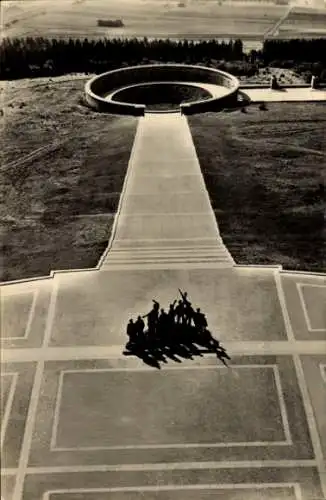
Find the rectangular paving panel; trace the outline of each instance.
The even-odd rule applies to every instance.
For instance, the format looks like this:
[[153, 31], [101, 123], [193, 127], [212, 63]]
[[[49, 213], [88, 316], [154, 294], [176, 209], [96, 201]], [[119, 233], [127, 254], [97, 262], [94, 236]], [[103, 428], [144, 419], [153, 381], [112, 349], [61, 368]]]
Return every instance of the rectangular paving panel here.
[[325, 332], [325, 339], [326, 337], [326, 285], [317, 284], [297, 283], [297, 287], [301, 302], [301, 305], [304, 313], [307, 326], [310, 332], [316, 332], [314, 331]]
[[32, 290], [16, 293], [1, 293], [1, 334], [3, 338], [16, 338], [20, 339], [28, 336], [33, 318], [36, 300], [36, 289]]
[[188, 275], [188, 284], [183, 287], [190, 292], [191, 300], [206, 312], [211, 331], [222, 340], [286, 340], [286, 335], [279, 300], [277, 293], [273, 272], [269, 270], [247, 269], [235, 268], [228, 274], [210, 270], [191, 270]]
[[[240, 377], [235, 384], [228, 371], [214, 366], [200, 369], [167, 370], [163, 377], [159, 371], [152, 372], [150, 376], [147, 371], [117, 371], [113, 370], [61, 371], [57, 399], [57, 417], [52, 436], [52, 449], [92, 449], [158, 446], [164, 447], [205, 445], [214, 446], [261, 446], [269, 444], [281, 445], [292, 444], [285, 407], [281, 390], [277, 366], [240, 366]], [[210, 401], [210, 417], [203, 412], [206, 401]], [[240, 423], [246, 414], [247, 424], [245, 428]], [[162, 407], [159, 414], [152, 409]], [[83, 407], [88, 408], [87, 412], [80, 411]], [[233, 424], [229, 422], [232, 414]], [[145, 411], [139, 414], [142, 407]]]
[[183, 487], [179, 486], [168, 486], [129, 488], [109, 488], [103, 491], [95, 490], [82, 490], [55, 492], [50, 492], [45, 496], [44, 500], [198, 500], [200, 497], [209, 500], [300, 500], [300, 490], [299, 485], [287, 486], [269, 484], [263, 485], [213, 485], [187, 485]]
[[61, 473], [51, 471], [35, 474], [30, 471], [26, 479], [23, 500], [153, 500], [196, 500], [201, 499], [240, 500], [316, 500], [322, 498], [317, 471], [311, 467], [298, 468], [294, 467], [244, 467], [240, 469], [206, 467], [199, 469], [194, 467], [184, 470], [176, 465], [174, 469], [127, 471], [120, 471], [106, 470], [89, 472], [83, 471], [65, 472], [63, 468]]
[[288, 275], [282, 274], [282, 285], [284, 293], [286, 305], [293, 333], [297, 340], [325, 340], [326, 336], [326, 308], [325, 304], [326, 292], [326, 280], [322, 277], [308, 277], [300, 275]]
[[10, 416], [13, 400], [15, 394], [17, 383], [18, 373], [14, 372], [2, 372], [1, 375], [1, 448], [2, 448], [5, 437], [7, 427]]
[[13, 496], [13, 492], [15, 484], [16, 476], [12, 474], [8, 475], [6, 474], [2, 474], [1, 477], [1, 489], [2, 499], [5, 500], [14, 500]]
[[14, 390], [16, 382], [17, 374], [15, 373], [8, 373], [5, 372], [1, 373], [1, 421], [3, 421], [3, 418], [5, 414], [6, 408], [7, 405], [9, 400], [12, 396], [11, 395]]
[[4, 348], [21, 348], [38, 347], [42, 344], [47, 314], [50, 300], [52, 281], [47, 281], [27, 282], [3, 288], [1, 292], [2, 299], [1, 310], [2, 315], [1, 320], [1, 346]]
[[25, 426], [34, 378], [35, 368], [35, 363], [10, 363], [2, 365], [1, 384], [5, 381], [5, 387], [7, 387], [5, 394], [4, 405], [2, 411], [1, 441], [2, 447], [2, 467], [7, 468], [13, 468], [18, 466], [22, 442], [24, 434]]
[[311, 400], [318, 429], [320, 442], [325, 458], [326, 456], [326, 353], [318, 356], [312, 356], [305, 355], [301, 356], [302, 363], [307, 384]]
[[164, 307], [179, 297], [178, 287], [187, 291], [194, 306], [200, 307], [207, 316], [209, 328], [216, 337], [222, 340], [287, 340], [273, 273], [269, 271], [253, 271], [249, 272], [238, 269], [222, 270], [197, 269], [199, 270], [160, 270], [95, 272], [60, 276], [55, 312], [53, 319], [51, 345], [103, 345], [118, 344], [122, 347], [127, 340], [125, 330], [130, 317], [135, 317], [139, 314], [145, 314], [151, 309], [153, 297]]
[[312, 450], [302, 402], [291, 357], [245, 357], [233, 359], [232, 368], [227, 369], [210, 357], [201, 360], [168, 365], [160, 371], [130, 359], [76, 361], [66, 362], [47, 362], [41, 392], [48, 396], [39, 402], [30, 458], [30, 466], [89, 465], [93, 464], [136, 463], [200, 461], [308, 459], [312, 458]]

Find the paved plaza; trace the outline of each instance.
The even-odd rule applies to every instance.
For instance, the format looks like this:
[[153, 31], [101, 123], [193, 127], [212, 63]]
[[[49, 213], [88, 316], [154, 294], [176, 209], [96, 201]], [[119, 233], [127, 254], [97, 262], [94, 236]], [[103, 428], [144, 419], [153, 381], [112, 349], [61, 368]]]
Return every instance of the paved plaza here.
[[326, 101], [326, 89], [312, 89], [308, 87], [295, 88], [287, 87], [281, 88], [277, 90], [272, 89], [260, 88], [244, 88], [242, 93], [246, 94], [251, 102], [259, 102], [263, 101], [270, 102], [301, 102]]
[[[237, 266], [224, 244], [210, 204], [186, 118], [175, 112], [165, 115], [147, 114], [140, 119], [111, 240], [97, 269], [54, 273], [51, 277], [3, 285], [1, 291], [2, 329], [2, 496], [4, 500], [319, 500], [326, 498], [326, 326], [325, 313], [326, 275], [286, 272], [275, 266]], [[228, 366], [224, 366], [213, 353], [200, 352], [199, 356], [164, 358], [155, 369], [134, 356], [125, 356], [126, 324], [130, 318], [149, 311], [155, 298], [165, 309], [178, 295], [178, 289], [188, 292], [192, 304], [205, 312], [210, 330], [232, 356]]]

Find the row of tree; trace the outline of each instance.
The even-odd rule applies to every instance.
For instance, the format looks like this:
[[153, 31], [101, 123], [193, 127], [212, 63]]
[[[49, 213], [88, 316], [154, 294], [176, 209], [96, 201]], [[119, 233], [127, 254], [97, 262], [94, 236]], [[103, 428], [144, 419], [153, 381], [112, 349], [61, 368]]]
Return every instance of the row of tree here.
[[212, 60], [237, 61], [243, 59], [243, 46], [241, 40], [222, 42], [215, 40], [198, 42], [184, 41], [136, 39], [104, 39], [94, 40], [34, 38], [24, 38], [4, 39], [0, 47], [1, 52], [0, 73], [1, 78], [11, 79], [35, 76], [52, 76], [75, 72], [95, 73], [120, 67], [134, 65], [152, 61], [159, 62], [202, 63]]
[[313, 39], [309, 40], [305, 39], [279, 40], [265, 40], [263, 48], [259, 56], [264, 65], [292, 69], [308, 83], [311, 81], [311, 75], [316, 76], [320, 82], [326, 82], [326, 39]]
[[229, 71], [237, 76], [250, 76], [256, 73], [261, 66], [287, 67], [307, 76], [307, 80], [314, 74], [324, 80], [326, 71], [326, 39], [265, 40], [261, 51], [253, 50], [249, 55], [244, 53], [242, 41], [238, 39], [227, 42], [215, 40], [197, 42], [185, 40], [177, 41], [170, 40], [126, 39], [49, 39], [41, 37], [28, 37], [24, 38], [3, 39], [0, 46], [0, 79], [9, 79], [45, 76], [55, 76], [73, 72], [90, 73], [98, 73], [119, 67], [158, 62], [171, 62], [191, 64], [204, 64]]
[[283, 40], [271, 39], [265, 40], [261, 54], [262, 59], [265, 65], [267, 65], [274, 61], [279, 61], [283, 62], [288, 61], [293, 61], [293, 63], [316, 63], [318, 62], [326, 66], [326, 38], [320, 38], [318, 39], [297, 39]]

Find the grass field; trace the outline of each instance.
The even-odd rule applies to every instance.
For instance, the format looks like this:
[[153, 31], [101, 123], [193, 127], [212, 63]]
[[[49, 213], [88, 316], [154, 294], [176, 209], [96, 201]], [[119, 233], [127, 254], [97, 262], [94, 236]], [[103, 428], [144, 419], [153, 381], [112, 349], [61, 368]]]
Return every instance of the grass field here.
[[246, 114], [239, 111], [229, 113], [197, 115], [189, 119], [190, 125], [202, 170], [224, 241], [238, 264], [283, 264], [284, 268], [315, 270], [326, 269], [325, 245], [326, 231], [324, 217], [325, 199], [322, 187], [325, 183], [326, 161], [326, 138], [325, 134], [326, 110], [325, 104], [300, 103], [268, 104], [268, 111], [260, 111], [257, 106], [250, 106]]
[[317, 16], [315, 11], [311, 11], [311, 9], [297, 7], [291, 11], [287, 18], [282, 24], [277, 37], [284, 38], [291, 38], [300, 37], [303, 33], [307, 36], [315, 36], [326, 37], [326, 9], [319, 12]]
[[[186, 0], [182, 2], [175, 0], [110, 0], [109, 4], [104, 0], [25, 0], [21, 1], [7, 0], [1, 2], [2, 28], [2, 36], [36, 36], [93, 38], [102, 37], [135, 37], [187, 38], [202, 39], [214, 37], [222, 38], [235, 37], [242, 37], [248, 50], [258, 48], [264, 34], [271, 32], [280, 19], [287, 13], [289, 7], [268, 3], [201, 0]], [[276, 36], [294, 37], [309, 36], [326, 36], [325, 10], [298, 7], [294, 7], [288, 17], [282, 23]], [[123, 19], [124, 28], [105, 28], [97, 27], [97, 19]], [[181, 2], [185, 7], [180, 7]]]
[[[269, 4], [237, 4], [213, 2], [209, 0], [201, 1], [186, 0], [183, 8], [178, 6], [179, 2], [170, 0], [110, 0], [109, 4], [103, 0], [55, 0], [25, 0], [21, 2], [7, 0], [2, 3], [2, 12], [4, 28], [3, 36], [38, 36], [87, 37], [112, 36], [185, 37], [206, 38], [214, 35], [223, 37], [234, 36], [242, 36], [253, 39], [259, 38], [275, 24], [286, 12], [286, 7]], [[123, 19], [125, 26], [120, 29], [115, 28], [111, 29], [97, 27], [97, 19], [108, 19]]]
[[[49, 274], [50, 269], [90, 267], [95, 266], [108, 241], [114, 214], [116, 210], [135, 134], [137, 119], [130, 117], [117, 117], [98, 114], [79, 104], [79, 100], [83, 93], [83, 81], [61, 82], [56, 79], [52, 84], [27, 87], [27, 81], [16, 82], [6, 88], [5, 97], [8, 105], [4, 107], [4, 115], [0, 118], [4, 125], [1, 143], [1, 172], [0, 189], [5, 195], [3, 204], [0, 209], [2, 267], [0, 281], [18, 279]], [[35, 151], [33, 158], [28, 162], [28, 154]]]

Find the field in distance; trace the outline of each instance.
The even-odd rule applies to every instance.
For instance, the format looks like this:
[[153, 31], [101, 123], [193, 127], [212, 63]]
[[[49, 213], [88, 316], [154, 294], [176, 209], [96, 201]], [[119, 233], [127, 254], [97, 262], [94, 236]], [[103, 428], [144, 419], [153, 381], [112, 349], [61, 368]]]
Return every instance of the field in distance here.
[[[19, 1], [9, 0], [1, 3], [3, 36], [27, 36], [95, 38], [100, 37], [134, 37], [183, 38], [202, 39], [215, 37], [220, 38], [231, 38], [240, 37], [246, 41], [246, 49], [257, 48], [265, 35], [271, 32], [281, 18], [286, 24], [286, 32], [296, 36], [321, 36], [326, 35], [325, 10], [298, 9], [298, 20], [296, 15], [297, 7], [292, 9], [291, 16], [287, 22], [288, 6], [269, 3], [196, 0], [173, 1], [169, 0], [110, 0], [109, 3], [103, 0], [30, 0]], [[122, 19], [124, 27], [112, 28], [96, 26], [99, 19]], [[282, 35], [282, 25], [278, 29]]]

